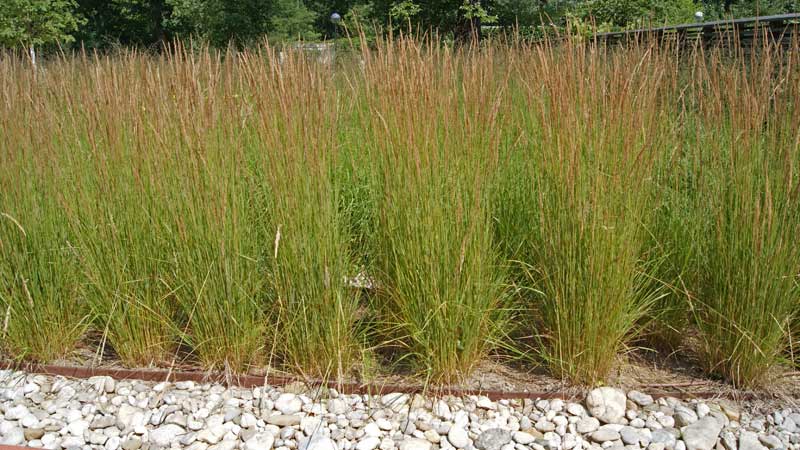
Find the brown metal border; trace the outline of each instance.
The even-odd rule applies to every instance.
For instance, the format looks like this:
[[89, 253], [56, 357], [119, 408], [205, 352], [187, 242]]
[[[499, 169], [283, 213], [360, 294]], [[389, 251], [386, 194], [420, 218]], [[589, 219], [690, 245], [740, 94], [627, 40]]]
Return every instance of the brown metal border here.
[[[250, 388], [268, 385], [275, 386], [283, 386], [295, 382], [303, 382], [312, 387], [326, 386], [335, 388], [340, 392], [346, 394], [364, 394], [381, 395], [395, 392], [413, 394], [417, 393], [435, 396], [443, 396], [450, 395], [460, 397], [475, 395], [485, 396], [494, 401], [502, 399], [546, 399], [559, 398], [567, 400], [581, 399], [582, 395], [575, 392], [553, 391], [534, 392], [526, 391], [510, 391], [425, 387], [421, 385], [386, 384], [366, 384], [350, 382], [334, 382], [319, 380], [307, 380], [294, 377], [242, 375], [227, 376], [221, 372], [175, 371], [164, 369], [133, 369], [78, 367], [29, 363], [7, 361], [0, 361], [0, 369], [12, 369], [38, 374], [83, 379], [95, 376], [108, 376], [117, 380], [137, 380], [155, 382], [171, 381], [216, 382], [230, 386]], [[699, 392], [644, 390], [655, 398], [664, 397], [674, 397], [682, 399], [691, 399], [726, 398], [740, 400], [756, 398], [752, 393], [711, 392], [705, 391]], [[692, 385], [681, 385], [681, 387], [689, 387]], [[0, 450], [6, 450], [0, 446]]]

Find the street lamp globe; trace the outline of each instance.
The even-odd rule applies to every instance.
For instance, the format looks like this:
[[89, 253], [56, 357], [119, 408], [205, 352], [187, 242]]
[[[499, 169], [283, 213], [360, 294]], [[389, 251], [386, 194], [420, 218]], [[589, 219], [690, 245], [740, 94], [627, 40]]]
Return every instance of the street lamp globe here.
[[341, 15], [337, 12], [333, 12], [330, 17], [330, 21], [334, 24], [337, 24], [341, 22]]
[[704, 13], [701, 11], [697, 11], [696, 13], [695, 11], [694, 17], [696, 22], [702, 22], [704, 18]]

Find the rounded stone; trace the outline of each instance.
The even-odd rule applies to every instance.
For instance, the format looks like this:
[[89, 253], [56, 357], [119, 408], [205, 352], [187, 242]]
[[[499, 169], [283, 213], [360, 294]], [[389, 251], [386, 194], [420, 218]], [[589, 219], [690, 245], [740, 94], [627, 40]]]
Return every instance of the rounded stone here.
[[17, 405], [7, 409], [5, 412], [4, 417], [7, 420], [13, 421], [20, 420], [31, 414], [28, 409], [25, 405]]
[[652, 404], [654, 401], [653, 397], [649, 395], [635, 390], [632, 390], [627, 393], [627, 398], [634, 402], [639, 406], [644, 407]]
[[783, 444], [779, 438], [773, 435], [759, 435], [759, 441], [769, 449], [778, 449], [784, 447]]
[[[423, 439], [415, 438], [407, 438], [400, 442], [399, 450], [431, 450], [432, 444], [428, 441]], [[383, 441], [380, 446], [383, 450]]]
[[288, 393], [284, 393], [279, 396], [274, 405], [276, 409], [285, 415], [291, 415], [300, 412], [302, 406], [302, 402], [299, 397], [295, 394]]
[[142, 445], [142, 440], [138, 437], [130, 437], [122, 442], [122, 448], [125, 450], [138, 450]]
[[381, 435], [382, 433], [381, 429], [380, 428], [376, 423], [372, 422], [370, 422], [363, 428], [364, 432], [367, 436], [377, 437]]
[[460, 449], [465, 448], [469, 443], [469, 438], [468, 434], [464, 428], [457, 426], [452, 426], [448, 432], [447, 437], [450, 444], [454, 447]]
[[709, 450], [713, 449], [717, 442], [718, 437], [722, 429], [722, 425], [715, 419], [709, 415], [707, 415], [691, 425], [684, 428], [682, 432], [684, 442], [688, 450]]
[[381, 430], [388, 431], [392, 430], [393, 427], [391, 422], [388, 420], [384, 418], [378, 418], [375, 423]]
[[327, 408], [329, 413], [337, 415], [345, 414], [348, 408], [346, 402], [340, 399], [336, 398], [328, 399]]
[[373, 450], [380, 445], [381, 439], [377, 437], [371, 436], [367, 436], [358, 442], [355, 447], [356, 450]]
[[67, 427], [67, 431], [74, 436], [83, 436], [84, 432], [86, 432], [89, 428], [89, 423], [84, 420], [79, 420], [70, 423]]
[[516, 443], [523, 445], [527, 445], [533, 443], [536, 439], [536, 437], [529, 433], [521, 431], [516, 431], [518, 432], [513, 433], [512, 438]]
[[275, 441], [274, 437], [271, 433], [267, 432], [260, 432], [262, 433], [257, 433], [244, 442], [243, 446], [243, 450], [271, 450]]
[[576, 429], [578, 433], [585, 434], [593, 432], [598, 429], [600, 425], [599, 420], [593, 417], [588, 417], [580, 420], [576, 425]]
[[500, 450], [501, 447], [511, 442], [512, 438], [511, 433], [506, 430], [499, 428], [490, 428], [481, 433], [476, 440], [474, 446], [479, 450]]
[[400, 393], [392, 393], [381, 396], [381, 403], [386, 407], [390, 409], [395, 412], [399, 412], [403, 410], [408, 402], [409, 398], [408, 394]]
[[148, 438], [149, 442], [158, 446], [167, 447], [178, 437], [184, 434], [185, 430], [181, 427], [173, 424], [168, 424], [150, 431]]
[[12, 428], [1, 436], [0, 437], [0, 444], [14, 446], [23, 444], [26, 440], [24, 431], [18, 427]]
[[435, 430], [431, 429], [429, 429], [424, 432], [422, 437], [430, 442], [434, 444], [439, 444], [441, 441], [441, 437]]
[[104, 450], [118, 450], [121, 446], [121, 439], [116, 436], [112, 436], [114, 437], [109, 437], [106, 441], [104, 445]]
[[594, 389], [587, 394], [586, 401], [586, 405], [589, 412], [592, 416], [605, 423], [621, 423], [626, 411], [626, 397], [625, 393], [618, 389], [606, 386]]
[[535, 429], [543, 433], [548, 432], [554, 431], [556, 427], [557, 426], [553, 423], [543, 419], [540, 420], [535, 423]]
[[640, 443], [645, 445], [649, 443], [649, 439], [645, 438], [646, 437], [635, 428], [628, 426], [622, 428], [619, 432], [622, 442], [627, 445], [639, 445]]
[[620, 439], [620, 433], [617, 432], [610, 429], [599, 429], [591, 434], [591, 439], [596, 442], [601, 443], [609, 441], [612, 441]]
[[299, 425], [301, 421], [301, 417], [298, 415], [292, 415], [277, 414], [269, 416], [266, 420], [266, 423], [280, 427], [291, 426]]

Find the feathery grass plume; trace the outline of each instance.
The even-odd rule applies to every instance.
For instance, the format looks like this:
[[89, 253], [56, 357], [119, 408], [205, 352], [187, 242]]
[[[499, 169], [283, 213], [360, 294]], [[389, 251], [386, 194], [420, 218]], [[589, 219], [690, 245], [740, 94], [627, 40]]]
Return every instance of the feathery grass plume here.
[[749, 57], [740, 52], [732, 63], [719, 51], [696, 61], [693, 98], [697, 101], [698, 114], [692, 128], [702, 157], [700, 199], [709, 218], [707, 231], [701, 236], [704, 256], [693, 269], [703, 275], [695, 305], [701, 340], [702, 361], [708, 371], [721, 375], [737, 386], [754, 386], [768, 382], [771, 369], [783, 359], [790, 346], [790, 329], [799, 301], [800, 247], [796, 244], [800, 229], [800, 145], [798, 138], [800, 115], [796, 101], [800, 92], [800, 77], [797, 72], [798, 55], [769, 44], [752, 49]]
[[496, 166], [498, 139], [502, 128], [496, 123], [506, 80], [493, 64], [491, 49], [472, 53], [455, 53], [430, 41], [422, 43], [401, 37], [380, 47], [367, 59], [365, 66], [366, 83], [362, 95], [369, 99], [371, 118], [367, 146], [376, 153], [373, 160], [380, 188], [374, 249], [379, 287], [377, 306], [385, 321], [384, 332], [394, 331], [394, 336], [411, 358], [416, 369], [432, 382], [447, 382], [466, 377], [491, 348], [504, 295], [504, 278], [492, 238], [487, 187]]
[[539, 352], [554, 373], [580, 383], [593, 383], [604, 379], [614, 365], [616, 356], [637, 332], [639, 321], [660, 293], [648, 278], [649, 264], [643, 261], [650, 210], [653, 166], [663, 144], [659, 102], [664, 76], [664, 60], [654, 46], [612, 51], [591, 45], [568, 42], [557, 48], [549, 44], [529, 48], [518, 60], [518, 77], [529, 103], [518, 119], [527, 134], [519, 157], [531, 159], [526, 177], [520, 181], [530, 187], [530, 202], [519, 202], [520, 214], [529, 219], [521, 238], [527, 247], [521, 251], [532, 284], [529, 299], [543, 341]]

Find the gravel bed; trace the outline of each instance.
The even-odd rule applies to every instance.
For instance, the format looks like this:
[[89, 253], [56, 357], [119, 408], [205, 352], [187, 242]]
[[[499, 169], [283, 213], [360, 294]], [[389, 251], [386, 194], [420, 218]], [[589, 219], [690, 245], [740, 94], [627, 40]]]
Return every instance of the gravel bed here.
[[673, 398], [654, 399], [646, 394], [607, 387], [591, 390], [581, 404], [559, 400], [492, 400], [481, 396], [432, 398], [398, 393], [378, 396], [340, 394], [330, 389], [310, 391], [298, 384], [276, 389], [268, 386], [249, 389], [191, 382], [159, 383], [116, 381], [106, 376], [79, 380], [0, 370], [0, 444], [50, 448], [125, 450], [175, 448], [197, 450], [434, 450], [438, 449], [495, 450], [613, 449], [618, 450], [749, 450], [800, 449], [800, 408], [771, 406], [767, 409], [725, 400], [683, 401]]

